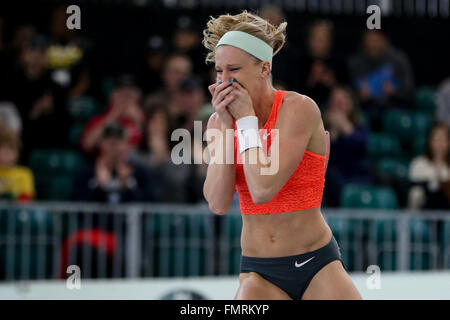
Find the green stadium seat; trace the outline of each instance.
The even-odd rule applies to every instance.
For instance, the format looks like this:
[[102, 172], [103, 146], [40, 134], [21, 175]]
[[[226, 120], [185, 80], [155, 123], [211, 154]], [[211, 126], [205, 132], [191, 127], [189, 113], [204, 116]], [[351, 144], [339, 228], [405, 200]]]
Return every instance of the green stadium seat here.
[[94, 99], [88, 96], [80, 96], [82, 97], [72, 98], [68, 103], [68, 111], [72, 118], [76, 122], [85, 123], [94, 116], [98, 114], [102, 113], [103, 109]]
[[[395, 219], [377, 219], [375, 223], [376, 228], [377, 258], [378, 259], [377, 263], [382, 270], [396, 270], [398, 266], [396, 261], [398, 252], [395, 244], [398, 239], [397, 225]], [[430, 229], [427, 221], [423, 219], [413, 218], [409, 221], [410, 243], [410, 250], [409, 257], [410, 261], [409, 270], [428, 270], [431, 266], [430, 262], [431, 254], [425, 251], [421, 252], [413, 249], [415, 244], [422, 245], [423, 249], [426, 249], [430, 243]]]
[[428, 221], [418, 218], [411, 218], [409, 222], [411, 241], [415, 241], [423, 243], [429, 243], [431, 239], [430, 228]]
[[400, 143], [397, 137], [395, 136], [384, 133], [372, 133], [369, 135], [368, 148], [368, 154], [370, 158], [375, 159], [382, 157], [396, 157], [401, 155], [402, 151]]
[[42, 177], [36, 180], [36, 184], [37, 194], [38, 198], [44, 199], [55, 200], [69, 200], [72, 194], [74, 181], [74, 177], [71, 175], [66, 175], [64, 174], [51, 177]]
[[241, 248], [240, 244], [242, 225], [242, 218], [240, 215], [232, 214], [225, 215], [224, 228], [222, 232], [222, 237], [223, 241], [227, 241], [227, 244], [229, 248], [229, 252], [228, 253], [229, 257], [228, 261], [229, 265], [227, 266], [228, 274], [233, 275], [239, 274], [240, 270], [240, 264]]
[[361, 118], [362, 122], [370, 132], [371, 129], [371, 123], [369, 115], [366, 112], [362, 111], [361, 112]]
[[421, 87], [416, 90], [415, 101], [416, 108], [421, 111], [428, 112], [426, 113], [432, 114], [435, 112], [436, 106], [436, 96], [435, 91], [434, 89], [430, 87], [424, 86], [425, 87]]
[[444, 257], [444, 263], [443, 268], [446, 269], [450, 269], [450, 220], [446, 221], [444, 221], [441, 225], [441, 246]]
[[421, 112], [414, 112], [412, 116], [414, 127], [415, 134], [412, 136], [410, 136], [410, 138], [419, 136], [426, 137], [431, 127], [433, 120], [433, 116], [427, 113]]
[[187, 223], [187, 238], [186, 240], [189, 244], [185, 251], [187, 256], [187, 260], [185, 272], [186, 276], [202, 276], [207, 275], [210, 270], [207, 270], [207, 266], [210, 266], [212, 261], [207, 261], [208, 257], [213, 260], [212, 249], [213, 242], [207, 239], [212, 239], [213, 235], [212, 221], [213, 216], [200, 214], [196, 214], [194, 215], [189, 215]]
[[61, 174], [75, 173], [83, 167], [84, 163], [82, 156], [77, 152], [72, 150], [58, 149], [37, 149], [32, 151], [29, 165], [33, 171], [34, 175], [47, 174], [56, 174], [63, 173]]
[[384, 218], [382, 219], [378, 218], [375, 222], [376, 232], [376, 238], [378, 243], [382, 242], [383, 240], [388, 239], [392, 241], [396, 241], [397, 239], [397, 227], [396, 220], [394, 219], [388, 219]]
[[80, 171], [84, 165], [84, 161], [80, 154], [72, 150], [39, 149], [31, 151], [30, 166], [34, 174], [37, 194], [38, 199], [63, 200], [69, 200], [72, 191], [73, 181], [76, 173]]
[[164, 276], [166, 277], [175, 275], [176, 270], [174, 270], [175, 259], [175, 255], [180, 254], [174, 251], [176, 231], [184, 226], [185, 220], [183, 216], [168, 213], [166, 214], [155, 214], [148, 218], [153, 219], [152, 223], [154, 236], [153, 239], [158, 239], [159, 241], [155, 243], [153, 248], [154, 274], [157, 276]]
[[395, 209], [398, 207], [398, 203], [396, 195], [394, 191], [389, 187], [382, 187], [362, 185], [350, 184], [345, 186], [341, 194], [341, 207], [348, 208], [356, 208], [379, 209]]
[[340, 247], [342, 257], [345, 267], [349, 270], [354, 271], [356, 267], [360, 268], [360, 266], [356, 266], [356, 256], [360, 253], [354, 245], [356, 243], [361, 243], [367, 236], [369, 224], [369, 220], [355, 219], [333, 215], [326, 218], [326, 220], [331, 229], [334, 236]]
[[[429, 270], [431, 267], [431, 253], [428, 251], [418, 251], [421, 247], [424, 249], [428, 249], [431, 241], [431, 232], [429, 222], [424, 219], [417, 218], [413, 218], [409, 220], [410, 236], [410, 250], [411, 248], [410, 257], [410, 270]], [[414, 244], [418, 245], [418, 249], [414, 251]]]
[[101, 89], [103, 94], [105, 98], [108, 98], [113, 90], [116, 84], [115, 85], [115, 81], [113, 77], [104, 77], [102, 81], [101, 82]]
[[54, 264], [53, 266], [54, 250], [53, 240], [55, 225], [55, 220], [53, 214], [44, 210], [38, 209], [27, 209], [22, 208], [16, 209], [0, 210], [0, 279], [5, 279], [9, 280], [18, 279], [38, 279], [51, 278], [54, 274]]
[[342, 238], [349, 237], [352, 235], [352, 230], [353, 232], [352, 226], [349, 219], [336, 216], [332, 216], [327, 218], [327, 222], [331, 229], [336, 239], [338, 240]]
[[[146, 221], [146, 229], [145, 234], [150, 235], [152, 240], [151, 247], [151, 254], [144, 252], [144, 265], [151, 265], [152, 271], [144, 270], [144, 274], [150, 274], [155, 276], [170, 277], [203, 276], [207, 274], [208, 260], [208, 244], [207, 239], [211, 239], [210, 234], [212, 231], [211, 222], [212, 216], [208, 216], [199, 214], [185, 215], [169, 214], [155, 214], [147, 216]], [[152, 242], [156, 239], [160, 240], [157, 242]]]
[[80, 145], [81, 138], [84, 128], [85, 125], [81, 123], [77, 123], [73, 125], [72, 125], [70, 129], [69, 130], [69, 142], [70, 142], [72, 146], [77, 147]]
[[[53, 231], [54, 225], [54, 216], [49, 212], [45, 210], [41, 209], [36, 209], [17, 208], [13, 209], [3, 210], [0, 213], [0, 220], [1, 230], [6, 230], [6, 228], [12, 224], [15, 226], [14, 233], [30, 232], [32, 234], [38, 234], [39, 232], [43, 232], [46, 234], [51, 235]], [[9, 229], [9, 233], [13, 230]]]
[[427, 137], [428, 136], [422, 135], [415, 138], [413, 144], [411, 157], [422, 155], [425, 153], [425, 149]]
[[376, 239], [373, 240], [376, 242], [377, 250], [377, 265], [379, 265], [382, 270], [396, 270], [397, 266], [396, 261], [397, 254], [396, 252], [395, 241], [397, 241], [397, 227], [395, 219], [380, 219], [380, 218], [374, 221], [375, 233]]
[[401, 141], [406, 141], [411, 138], [414, 134], [414, 124], [412, 114], [412, 112], [404, 110], [394, 109], [390, 109], [385, 113], [383, 117], [382, 124], [383, 131], [389, 134], [397, 136]]
[[377, 170], [380, 175], [387, 176], [395, 177], [400, 179], [407, 180], [409, 171], [409, 161], [406, 161], [394, 158], [382, 158], [377, 161]]
[[345, 266], [348, 270], [354, 270], [352, 251], [347, 249], [346, 245], [351, 244], [354, 239], [354, 235], [350, 221], [348, 219], [336, 216], [327, 217], [327, 222], [332, 231], [333, 235], [340, 246], [342, 259]]
[[393, 135], [397, 136], [401, 142], [411, 142], [412, 138], [420, 136], [426, 136], [427, 133], [431, 125], [432, 119], [432, 115], [422, 112], [413, 112], [405, 110], [396, 109], [392, 109], [387, 111], [383, 118], [383, 132]]

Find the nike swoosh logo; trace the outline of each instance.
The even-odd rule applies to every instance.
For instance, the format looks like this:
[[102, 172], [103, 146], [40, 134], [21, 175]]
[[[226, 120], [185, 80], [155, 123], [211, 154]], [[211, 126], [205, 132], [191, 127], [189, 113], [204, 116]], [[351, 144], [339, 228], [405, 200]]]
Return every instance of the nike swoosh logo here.
[[304, 265], [316, 257], [313, 257], [309, 259], [299, 264], [298, 264], [296, 260], [295, 262], [295, 267], [299, 268], [300, 267]]
[[269, 137], [271, 133], [267, 134], [266, 133], [263, 135], [263, 139], [267, 139], [267, 137]]

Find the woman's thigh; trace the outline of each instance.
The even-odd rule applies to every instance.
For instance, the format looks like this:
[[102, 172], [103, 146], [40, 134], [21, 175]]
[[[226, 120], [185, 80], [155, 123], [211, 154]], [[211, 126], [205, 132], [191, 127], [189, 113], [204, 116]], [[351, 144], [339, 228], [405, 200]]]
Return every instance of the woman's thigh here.
[[358, 300], [362, 298], [359, 292], [353, 283], [353, 282], [343, 267], [341, 261], [335, 260], [324, 267], [315, 275], [309, 284], [302, 297], [303, 300]]
[[292, 300], [287, 293], [262, 277], [258, 273], [252, 272], [247, 273], [241, 273], [239, 278], [240, 282], [240, 286], [235, 296], [235, 300]]

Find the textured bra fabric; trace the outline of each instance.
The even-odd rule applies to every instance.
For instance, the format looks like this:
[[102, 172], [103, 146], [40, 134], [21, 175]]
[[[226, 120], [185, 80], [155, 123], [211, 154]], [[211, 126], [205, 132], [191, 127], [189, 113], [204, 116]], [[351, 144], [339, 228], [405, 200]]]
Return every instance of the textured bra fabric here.
[[[236, 167], [236, 174], [235, 185], [239, 196], [240, 208], [242, 214], [270, 214], [304, 210], [321, 206], [325, 181], [326, 160], [326, 156], [318, 154], [305, 150], [303, 157], [296, 168], [294, 172], [286, 183], [271, 201], [263, 204], [255, 204], [252, 199], [246, 182], [243, 165], [238, 143], [236, 128], [235, 126], [235, 146], [234, 150]], [[282, 104], [285, 91], [279, 90], [276, 92], [270, 116], [262, 129], [260, 129], [260, 134], [263, 144], [263, 149], [266, 155], [271, 145], [272, 139], [277, 132], [271, 131], [275, 126], [279, 110]]]

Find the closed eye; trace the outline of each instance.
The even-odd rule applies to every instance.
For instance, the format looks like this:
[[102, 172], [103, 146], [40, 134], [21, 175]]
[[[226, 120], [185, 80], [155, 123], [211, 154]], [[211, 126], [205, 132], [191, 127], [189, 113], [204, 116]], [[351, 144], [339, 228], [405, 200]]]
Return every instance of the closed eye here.
[[[236, 68], [230, 68], [229, 70], [233, 72], [234, 71], [236, 71], [240, 69], [240, 67]], [[216, 70], [217, 73], [221, 73], [223, 71], [221, 70]]]

